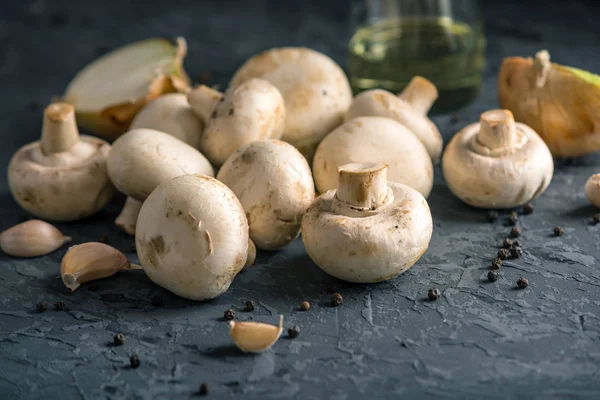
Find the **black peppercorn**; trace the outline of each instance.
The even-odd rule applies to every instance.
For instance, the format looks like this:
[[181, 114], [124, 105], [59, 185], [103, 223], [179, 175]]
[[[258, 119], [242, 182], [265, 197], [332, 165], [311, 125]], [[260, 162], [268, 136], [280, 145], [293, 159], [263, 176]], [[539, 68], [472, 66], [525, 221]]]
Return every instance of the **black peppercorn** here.
[[508, 218], [508, 223], [513, 226], [517, 224], [518, 220], [518, 215], [515, 211], [511, 212]]
[[513, 240], [512, 245], [512, 247], [522, 247], [520, 241], [518, 240]]
[[331, 305], [335, 307], [336, 307], [342, 304], [343, 300], [343, 299], [342, 295], [338, 293], [334, 293], [332, 297], [331, 298]]
[[298, 326], [294, 325], [292, 325], [288, 330], [288, 335], [290, 338], [294, 338], [298, 337], [300, 333], [300, 329]]
[[208, 384], [204, 382], [202, 382], [199, 388], [198, 395], [203, 396], [207, 395], [209, 391], [208, 388]]
[[593, 224], [594, 223], [596, 224], [600, 223], [600, 213], [596, 214], [592, 217]]
[[501, 259], [498, 257], [497, 257], [492, 260], [491, 268], [494, 270], [500, 269], [502, 267], [503, 263], [502, 259]]
[[523, 251], [521, 247], [512, 247], [510, 250], [511, 256], [514, 258], [521, 258], [522, 254], [523, 256]]
[[438, 299], [441, 295], [441, 291], [437, 288], [436, 288], [433, 287], [428, 290], [428, 296], [429, 300], [434, 301]]
[[529, 214], [533, 213], [534, 209], [534, 208], [533, 204], [529, 203], [528, 203], [524, 206], [523, 210], [524, 214]]
[[256, 304], [255, 303], [253, 300], [249, 300], [244, 303], [244, 311], [249, 312], [254, 311], [255, 309]]
[[114, 344], [119, 345], [123, 345], [125, 342], [125, 337], [123, 334], [119, 333], [116, 333], [114, 337]]
[[37, 303], [36, 307], [38, 311], [39, 312], [43, 312], [47, 311], [48, 307], [48, 303], [45, 301], [41, 301]]
[[224, 312], [224, 319], [227, 320], [233, 320], [235, 317], [235, 313], [233, 309], [229, 309]]
[[309, 310], [311, 306], [309, 302], [307, 301], [303, 301], [300, 305], [300, 309], [303, 311], [305, 311]]
[[138, 368], [141, 364], [140, 360], [138, 356], [134, 354], [130, 358], [130, 364], [131, 368]]
[[490, 282], [494, 282], [498, 280], [499, 276], [499, 274], [497, 271], [493, 270], [488, 272], [487, 277]]
[[556, 236], [561, 236], [565, 233], [564, 232], [563, 228], [556, 226], [553, 231], [555, 237]]
[[489, 222], [493, 222], [497, 221], [499, 215], [497, 211], [488, 211], [486, 215], [486, 220]]
[[61, 311], [65, 309], [66, 305], [64, 301], [57, 301], [55, 304], [55, 309], [59, 311]]
[[513, 243], [511, 239], [509, 238], [504, 238], [503, 241], [502, 247], [506, 248], [510, 248], [511, 247]]
[[521, 277], [517, 280], [517, 286], [522, 289], [528, 287], [529, 283], [527, 278]]
[[510, 232], [510, 236], [513, 238], [519, 237], [521, 235], [521, 231], [520, 228], [516, 227], [513, 227]]
[[503, 260], [507, 259], [510, 255], [510, 251], [508, 249], [502, 248], [504, 249], [500, 249], [497, 254], [497, 258]]

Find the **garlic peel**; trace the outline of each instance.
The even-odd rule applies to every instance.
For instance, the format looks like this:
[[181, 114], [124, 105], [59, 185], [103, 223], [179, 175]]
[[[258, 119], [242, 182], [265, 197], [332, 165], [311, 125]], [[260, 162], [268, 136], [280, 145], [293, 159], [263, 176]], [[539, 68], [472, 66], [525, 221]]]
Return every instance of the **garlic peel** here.
[[257, 353], [262, 352], [270, 348], [279, 338], [283, 330], [283, 315], [280, 315], [280, 319], [279, 326], [258, 322], [246, 321], [248, 322], [242, 322], [230, 321], [230, 334], [237, 347], [244, 352], [249, 353]]
[[71, 241], [71, 237], [65, 236], [56, 228], [52, 225], [40, 220], [30, 220], [14, 226], [6, 230], [0, 234], [0, 247], [4, 253], [17, 257], [36, 257], [51, 253], [61, 247], [63, 244]]

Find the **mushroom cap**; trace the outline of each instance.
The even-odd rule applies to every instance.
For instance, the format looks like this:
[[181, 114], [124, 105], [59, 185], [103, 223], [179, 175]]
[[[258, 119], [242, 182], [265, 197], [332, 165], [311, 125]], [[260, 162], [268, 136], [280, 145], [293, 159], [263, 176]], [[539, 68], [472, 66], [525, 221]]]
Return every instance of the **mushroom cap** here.
[[231, 87], [226, 91], [214, 110], [210, 119], [206, 122], [207, 126], [205, 131], [200, 140], [200, 149], [214, 165], [221, 165], [234, 152], [241, 147], [253, 141], [271, 138], [276, 139], [280, 138], [285, 127], [286, 110], [283, 98], [277, 88], [267, 81], [262, 79], [250, 79], [238, 85]]
[[313, 172], [317, 188], [321, 194], [338, 186], [338, 167], [349, 163], [372, 162], [383, 162], [388, 165], [387, 177], [389, 181], [406, 184], [418, 191], [427, 198], [433, 186], [433, 166], [427, 150], [415, 135], [400, 123], [388, 118], [378, 117], [358, 117], [347, 122], [333, 131], [322, 141], [317, 149], [313, 163]]
[[427, 150], [433, 162], [437, 164], [442, 152], [443, 140], [437, 127], [427, 116], [415, 111], [411, 105], [397, 96], [387, 91], [380, 89], [366, 90], [355, 97], [345, 117], [346, 121], [363, 116], [370, 116], [390, 118], [400, 123], [414, 133], [423, 144]]
[[282, 140], [288, 142], [297, 147], [304, 147], [316, 144], [329, 132], [342, 123], [344, 115], [352, 102], [352, 92], [347, 78], [342, 69], [329, 57], [319, 52], [307, 48], [295, 47], [283, 47], [265, 51], [251, 58], [242, 65], [232, 78], [231, 85], [235, 86], [251, 78], [256, 77], [267, 80], [279, 89], [285, 101], [286, 111], [287, 116]]
[[196, 116], [188, 102], [186, 94], [180, 93], [171, 93], [160, 96], [148, 104], [136, 115], [131, 124], [130, 130], [139, 129], [152, 129], [167, 133], [190, 145], [195, 148], [199, 148], [200, 140], [204, 127], [204, 123]]
[[[482, 124], [478, 122], [467, 126], [455, 135], [445, 149], [442, 161], [443, 174], [450, 190], [463, 201], [472, 206], [484, 208], [510, 208], [525, 204], [542, 193], [551, 181], [553, 173], [553, 158], [547, 146], [534, 130], [522, 123], [515, 123], [515, 146], [492, 149], [482, 144], [479, 133]], [[502, 112], [509, 112], [505, 110], [494, 110], [483, 114]]]
[[225, 185], [213, 178], [202, 175], [183, 175], [162, 184], [150, 194], [142, 206], [137, 222], [135, 239], [137, 252], [142, 266], [151, 280], [160, 286], [182, 297], [193, 300], [202, 300], [214, 298], [226, 291], [234, 278], [242, 269], [246, 261], [248, 249], [248, 225], [242, 206], [233, 193]]
[[108, 177], [106, 162], [111, 146], [103, 140], [89, 136], [79, 135], [79, 141], [67, 151], [46, 155], [42, 150], [40, 141], [33, 142], [19, 149], [13, 156], [8, 167], [8, 183], [13, 196], [23, 209], [42, 219], [57, 221], [71, 221], [87, 217], [94, 214], [108, 204], [115, 194], [115, 190]]
[[388, 186], [393, 192], [394, 200], [378, 213], [362, 217], [350, 217], [335, 213], [332, 208], [336, 190], [331, 190], [317, 198], [309, 208], [304, 216], [302, 223], [302, 239], [309, 256], [319, 267], [332, 276], [349, 282], [368, 283], [384, 281], [392, 278], [409, 269], [422, 255], [427, 250], [432, 234], [433, 226], [430, 211], [425, 198], [418, 192], [403, 184], [389, 182]]
[[214, 171], [208, 160], [195, 148], [168, 134], [159, 131], [148, 129], [137, 129], [128, 132], [120, 137], [114, 142], [108, 158], [108, 173], [113, 183], [119, 191], [138, 200], [142, 201], [159, 185], [181, 175], [192, 174], [214, 175]]
[[593, 205], [600, 208], [600, 174], [595, 174], [590, 177], [586, 183], [585, 188], [585, 192], [588, 199]]
[[303, 214], [315, 198], [314, 184], [309, 166], [305, 158], [290, 144], [277, 140], [266, 140], [251, 143], [239, 149], [227, 159], [219, 171], [217, 178], [231, 189], [240, 201], [246, 213], [250, 231], [250, 237], [257, 247], [264, 250], [277, 250], [292, 242], [299, 234]]

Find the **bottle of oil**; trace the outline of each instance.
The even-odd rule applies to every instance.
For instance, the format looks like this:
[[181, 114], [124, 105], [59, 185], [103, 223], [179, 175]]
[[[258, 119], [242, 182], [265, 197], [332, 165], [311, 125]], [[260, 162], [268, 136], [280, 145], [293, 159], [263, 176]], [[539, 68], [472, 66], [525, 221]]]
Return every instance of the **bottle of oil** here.
[[399, 93], [415, 75], [421, 75], [432, 81], [438, 89], [439, 97], [431, 112], [442, 113], [457, 109], [475, 99], [479, 93], [484, 65], [485, 39], [483, 33], [483, 22], [480, 16], [478, 2], [474, 0], [363, 0], [363, 10], [362, 19], [350, 40], [348, 65], [351, 83], [355, 93], [366, 89], [380, 88]]

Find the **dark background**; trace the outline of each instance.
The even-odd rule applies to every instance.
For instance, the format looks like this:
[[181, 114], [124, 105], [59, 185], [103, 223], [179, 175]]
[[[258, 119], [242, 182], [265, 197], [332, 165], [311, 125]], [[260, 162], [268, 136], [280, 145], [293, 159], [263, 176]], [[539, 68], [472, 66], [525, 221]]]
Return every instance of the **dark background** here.
[[[260, 254], [257, 266], [237, 277], [228, 293], [210, 302], [196, 303], [179, 299], [154, 285], [141, 273], [124, 273], [99, 282], [95, 292], [85, 287], [69, 294], [57, 276], [64, 249], [40, 259], [20, 260], [0, 255], [0, 398], [162, 399], [190, 397], [201, 382], [208, 381], [213, 398], [320, 398], [353, 399], [390, 397], [415, 398], [591, 399], [600, 397], [600, 274], [598, 270], [600, 227], [588, 222], [596, 211], [585, 199], [582, 188], [588, 176], [600, 170], [598, 154], [572, 160], [557, 160], [554, 179], [546, 193], [535, 202], [536, 213], [520, 218], [526, 257], [503, 266], [500, 280], [492, 285], [485, 281], [490, 261], [509, 228], [504, 223], [506, 215], [497, 224], [485, 224], [484, 212], [467, 207], [449, 193], [438, 167], [430, 203], [435, 225], [431, 248], [411, 270], [391, 282], [375, 285], [347, 285], [328, 277], [308, 259], [299, 240], [283, 252]], [[346, 45], [351, 33], [350, 3], [338, 1], [84, 1], [4, 1], [0, 5], [1, 160], [5, 167], [16, 148], [39, 137], [42, 108], [63, 91], [70, 79], [87, 63], [112, 48], [151, 36], [186, 37], [190, 51], [184, 65], [192, 78], [210, 70], [214, 83], [226, 84], [233, 71], [249, 56], [273, 46], [304, 45], [325, 52], [345, 67]], [[556, 61], [600, 73], [598, 1], [485, 1], [487, 64], [481, 98], [458, 113], [458, 122], [445, 115], [434, 118], [447, 141], [462, 125], [475, 120], [482, 111], [496, 107], [495, 78], [502, 57], [516, 55], [528, 56], [545, 47]], [[303, 330], [296, 340], [281, 339], [272, 350], [257, 356], [244, 356], [232, 347], [221, 313], [234, 306], [238, 318], [276, 323], [279, 313]], [[130, 239], [112, 225], [123, 198], [94, 218], [58, 226], [78, 243], [107, 237], [108, 243], [126, 252], [135, 261]], [[0, 224], [5, 229], [26, 217], [7, 192], [5, 173], [0, 175]], [[38, 301], [66, 301], [68, 311], [39, 314], [33, 310]], [[334, 284], [345, 298], [342, 308], [328, 307], [327, 284]], [[423, 299], [432, 284], [441, 288], [444, 296], [434, 304]], [[127, 335], [127, 345], [116, 348], [108, 345], [116, 331]], [[130, 354], [138, 353], [143, 364], [137, 371], [126, 368]], [[522, 292], [514, 289], [517, 277], [528, 276], [532, 286]], [[163, 294], [167, 306], [158, 309], [149, 303], [153, 295]], [[256, 312], [240, 312], [242, 301], [257, 300]], [[295, 308], [304, 299], [314, 304], [308, 313], [299, 313]], [[562, 238], [551, 238], [552, 227], [562, 225], [567, 233]]]

